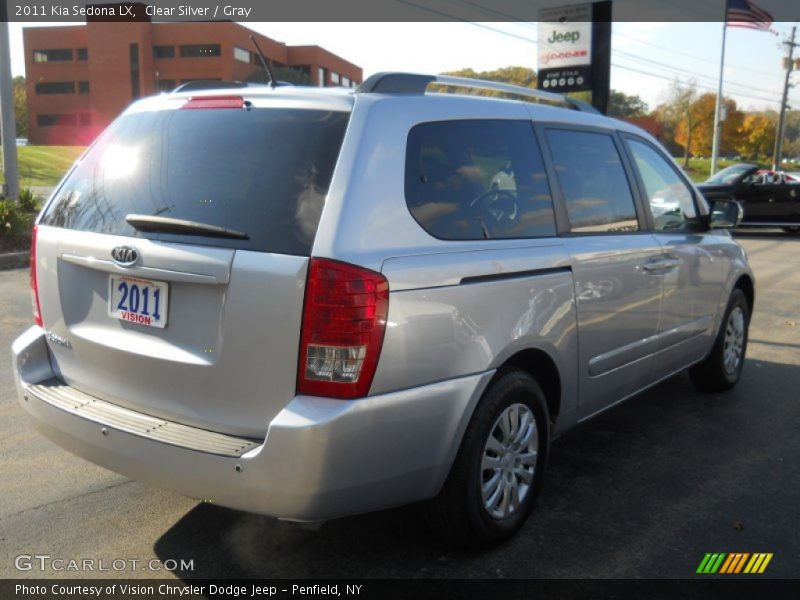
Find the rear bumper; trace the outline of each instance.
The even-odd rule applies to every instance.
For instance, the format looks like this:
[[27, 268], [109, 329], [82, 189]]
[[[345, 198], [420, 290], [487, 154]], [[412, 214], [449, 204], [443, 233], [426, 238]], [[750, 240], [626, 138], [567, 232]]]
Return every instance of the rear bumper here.
[[13, 343], [14, 372], [20, 404], [31, 417], [36, 428], [55, 443], [92, 462], [142, 482], [224, 506], [291, 520], [318, 521], [405, 504], [435, 496], [446, 478], [472, 411], [493, 371], [355, 401], [297, 396], [270, 423], [264, 442], [239, 457], [222, 456], [162, 442], [130, 432], [101, 420], [92, 420], [63, 409], [32, 393], [32, 385], [54, 378], [43, 330], [33, 326]]

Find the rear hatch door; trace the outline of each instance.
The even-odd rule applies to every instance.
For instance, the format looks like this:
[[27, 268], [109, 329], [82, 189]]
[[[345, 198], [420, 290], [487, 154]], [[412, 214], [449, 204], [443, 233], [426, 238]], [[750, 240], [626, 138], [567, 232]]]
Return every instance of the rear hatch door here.
[[37, 269], [42, 316], [55, 369], [65, 382], [94, 396], [148, 414], [206, 429], [251, 437], [263, 437], [269, 422], [294, 396], [303, 297], [308, 258], [350, 113], [340, 107], [277, 105], [255, 106], [243, 99], [215, 102], [206, 98], [198, 103], [187, 99], [131, 110], [115, 121], [67, 177], [39, 220], [37, 247]]

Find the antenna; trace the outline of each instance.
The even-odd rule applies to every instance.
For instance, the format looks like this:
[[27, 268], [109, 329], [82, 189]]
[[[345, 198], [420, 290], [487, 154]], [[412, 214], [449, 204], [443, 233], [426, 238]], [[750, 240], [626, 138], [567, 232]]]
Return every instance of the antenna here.
[[252, 43], [256, 50], [262, 64], [269, 77], [269, 83], [270, 87], [274, 89], [276, 86], [276, 81], [274, 76], [254, 36], [250, 35], [250, 39]]

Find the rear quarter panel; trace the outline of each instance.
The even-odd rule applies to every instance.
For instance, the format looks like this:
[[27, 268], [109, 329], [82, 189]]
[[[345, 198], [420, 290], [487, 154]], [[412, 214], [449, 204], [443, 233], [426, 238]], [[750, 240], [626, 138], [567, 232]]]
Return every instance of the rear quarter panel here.
[[399, 257], [386, 260], [383, 269], [391, 288], [388, 320], [383, 349], [371, 393], [383, 393], [496, 369], [518, 352], [534, 347], [550, 355], [559, 371], [562, 387], [559, 426], [567, 423], [577, 404], [577, 333], [575, 323], [574, 286], [567, 252], [558, 241], [544, 241], [538, 245]]

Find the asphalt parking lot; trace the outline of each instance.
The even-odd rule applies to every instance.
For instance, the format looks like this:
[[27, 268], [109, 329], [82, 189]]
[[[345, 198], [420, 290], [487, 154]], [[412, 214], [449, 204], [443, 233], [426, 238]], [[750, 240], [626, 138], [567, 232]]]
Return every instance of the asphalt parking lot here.
[[194, 559], [194, 570], [175, 573], [128, 570], [93, 575], [136, 577], [304, 577], [587, 578], [691, 578], [706, 552], [774, 552], [774, 557], [763, 577], [797, 577], [800, 573], [800, 541], [797, 533], [800, 481], [800, 237], [767, 231], [737, 235], [747, 250], [757, 278], [756, 308], [751, 327], [748, 359], [742, 380], [735, 390], [721, 396], [696, 393], [685, 375], [679, 375], [555, 441], [545, 486], [534, 515], [517, 538], [502, 547], [478, 555], [453, 552], [432, 539], [412, 507], [330, 522], [314, 529], [207, 505], [134, 482], [85, 462], [56, 447], [31, 429], [15, 399], [10, 366], [10, 343], [31, 321], [27, 270], [0, 271], [0, 577], [88, 576], [92, 573], [16, 571], [13, 560], [20, 554], [45, 554], [60, 558], [127, 559]]

